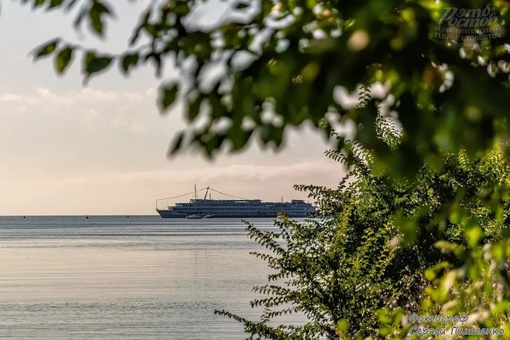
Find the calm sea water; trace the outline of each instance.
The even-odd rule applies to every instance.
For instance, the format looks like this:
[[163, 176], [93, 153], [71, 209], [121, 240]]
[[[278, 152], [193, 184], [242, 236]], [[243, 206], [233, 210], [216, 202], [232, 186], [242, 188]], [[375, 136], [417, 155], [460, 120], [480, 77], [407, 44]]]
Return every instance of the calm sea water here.
[[[249, 301], [256, 296], [251, 290], [254, 285], [266, 283], [267, 268], [265, 264], [247, 253], [261, 248], [247, 237], [242, 223], [236, 219], [179, 220], [162, 219], [158, 216], [134, 217], [91, 217], [0, 217], [0, 338], [21, 339], [245, 339], [240, 323], [213, 314], [215, 309], [226, 309], [256, 321], [261, 312], [250, 308]], [[273, 228], [271, 219], [255, 219], [254, 224], [262, 228]]]

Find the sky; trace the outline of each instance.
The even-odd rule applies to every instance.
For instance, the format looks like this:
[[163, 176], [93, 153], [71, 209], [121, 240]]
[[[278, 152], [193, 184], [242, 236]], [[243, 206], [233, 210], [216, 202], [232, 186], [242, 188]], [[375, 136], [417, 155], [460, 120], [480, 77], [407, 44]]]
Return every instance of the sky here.
[[[85, 30], [81, 33], [73, 30], [71, 25], [73, 18], [62, 13], [33, 12], [30, 8], [12, 0], [1, 3], [0, 27], [0, 215], [137, 215], [156, 214], [155, 199], [175, 196], [192, 191], [195, 184], [200, 188], [208, 186], [236, 196], [274, 201], [296, 199], [307, 199], [307, 194], [294, 191], [293, 184], [313, 184], [334, 187], [345, 174], [343, 166], [323, 156], [328, 146], [323, 137], [308, 127], [287, 131], [285, 147], [280, 151], [265, 150], [255, 143], [242, 153], [233, 155], [219, 154], [213, 162], [196, 153], [189, 152], [169, 159], [167, 153], [172, 136], [186, 126], [179, 104], [167, 115], [161, 115], [156, 106], [157, 87], [164, 79], [157, 79], [150, 67], [140, 68], [126, 78], [115, 68], [93, 79], [84, 87], [79, 64], [76, 59], [64, 76], [56, 76], [51, 59], [33, 62], [30, 52], [37, 46], [55, 37], [60, 37], [108, 52], [120, 52], [126, 49], [129, 35], [147, 1], [115, 1], [117, 18], [108, 28], [106, 40], [101, 41]], [[179, 201], [186, 201], [192, 196], [159, 202], [159, 209]], [[165, 75], [170, 75], [174, 71], [166, 68]], [[213, 193], [213, 198], [226, 198], [219, 195]], [[222, 14], [212, 13], [210, 19]]]

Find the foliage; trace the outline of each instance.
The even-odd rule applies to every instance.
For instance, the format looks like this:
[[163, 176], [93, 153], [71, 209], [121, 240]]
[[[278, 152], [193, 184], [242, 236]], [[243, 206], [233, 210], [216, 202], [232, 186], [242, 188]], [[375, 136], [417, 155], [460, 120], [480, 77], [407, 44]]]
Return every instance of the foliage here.
[[[444, 212], [436, 217], [440, 225], [448, 221], [458, 223], [460, 231], [464, 237], [459, 239], [437, 241], [434, 246], [444, 254], [454, 255], [447, 261], [439, 261], [425, 270], [424, 275], [430, 283], [424, 289], [419, 311], [421, 315], [459, 316], [465, 315], [464, 322], [438, 323], [415, 325], [421, 327], [446, 327], [448, 334], [457, 334], [457, 338], [479, 339], [479, 336], [461, 336], [454, 328], [479, 330], [494, 329], [504, 334], [504, 338], [508, 338], [510, 330], [510, 321], [508, 310], [510, 299], [509, 286], [510, 282], [508, 273], [510, 261], [508, 203], [510, 196], [509, 166], [499, 150], [494, 150], [477, 162], [469, 163], [464, 153], [459, 156], [459, 168], [470, 174], [460, 183], [465, 190], [460, 193], [468, 199], [449, 208], [445, 207]], [[409, 313], [400, 307], [392, 311], [386, 308], [379, 311], [380, 321], [379, 333], [389, 339], [400, 339], [405, 337], [413, 324], [408, 321]], [[475, 191], [469, 189], [469, 185], [463, 186], [473, 180], [478, 183]]]
[[[421, 169], [415, 182], [399, 183], [384, 175], [374, 175], [371, 166], [371, 157], [358, 148], [351, 163], [356, 164], [335, 190], [314, 186], [297, 186], [298, 190], [308, 191], [320, 208], [320, 219], [298, 222], [282, 217], [276, 221], [277, 231], [261, 231], [249, 223], [247, 229], [249, 236], [270, 251], [253, 253], [265, 261], [274, 272], [268, 276], [269, 284], [253, 289], [268, 296], [252, 301], [252, 307], [264, 307], [260, 322], [254, 322], [225, 311], [218, 313], [242, 322], [246, 332], [257, 338], [277, 339], [362, 338], [378, 335], [404, 337], [409, 328], [401, 323], [406, 314], [428, 312], [435, 314], [467, 311], [466, 297], [473, 293], [474, 282], [484, 279], [486, 284], [493, 284], [482, 262], [477, 262], [481, 244], [500, 240], [510, 222], [505, 212], [510, 207], [507, 200], [499, 201], [495, 211], [488, 209], [485, 200], [501, 190], [507, 190], [510, 178], [510, 170], [497, 150], [477, 161], [470, 161], [464, 153], [448, 156], [441, 170], [425, 167]], [[452, 274], [470, 260], [470, 269], [479, 268], [478, 276], [446, 287], [442, 280], [452, 280]], [[270, 326], [276, 317], [294, 313], [303, 313], [309, 321], [302, 326], [288, 325]], [[341, 160], [345, 159], [343, 154], [331, 150], [326, 153], [332, 158]], [[428, 280], [439, 280], [438, 288], [428, 287]], [[492, 302], [496, 298], [487, 290], [484, 296]], [[417, 228], [406, 230], [405, 224], [416, 223]], [[456, 301], [458, 305], [448, 304], [447, 309], [441, 307], [449, 301]], [[497, 246], [499, 257], [501, 261], [502, 247]]]
[[[230, 2], [226, 13], [213, 24], [200, 23], [201, 13], [212, 9], [211, 3], [194, 0], [152, 0], [133, 29], [129, 50], [118, 55], [103, 53], [58, 38], [40, 46], [35, 52], [36, 59], [52, 55], [57, 73], [62, 74], [80, 51], [85, 78], [106, 70], [116, 62], [124, 74], [145, 63], [153, 63], [159, 76], [166, 63], [180, 72], [179, 79], [164, 79], [158, 103], [164, 112], [179, 98], [183, 99], [190, 126], [175, 137], [172, 152], [194, 145], [210, 156], [224, 144], [229, 144], [230, 150], [242, 150], [251, 138], [276, 147], [281, 145], [285, 128], [310, 122], [318, 128], [324, 117], [333, 123], [351, 121], [355, 124], [355, 139], [373, 152], [375, 167], [406, 175], [417, 173], [424, 160], [440, 165], [443, 154], [465, 149], [469, 157], [492, 147], [494, 140], [507, 140], [506, 110], [510, 103], [508, 92], [509, 52], [507, 24], [510, 18], [509, 2], [497, 0], [387, 1], [239, 0]], [[389, 90], [383, 97], [388, 100], [388, 108], [403, 127], [402, 151], [394, 154], [378, 139], [374, 123], [377, 116], [377, 103], [352, 109], [342, 106], [336, 93], [341, 87], [351, 92], [361, 84], [371, 84], [384, 83]], [[104, 38], [107, 20], [114, 16], [114, 8], [105, 0], [17, 0], [47, 10], [76, 10], [75, 28], [87, 25], [93, 34]], [[192, 125], [205, 116], [207, 123], [201, 128]], [[213, 76], [212, 69], [221, 70], [220, 76]], [[345, 145], [339, 140], [339, 149]]]

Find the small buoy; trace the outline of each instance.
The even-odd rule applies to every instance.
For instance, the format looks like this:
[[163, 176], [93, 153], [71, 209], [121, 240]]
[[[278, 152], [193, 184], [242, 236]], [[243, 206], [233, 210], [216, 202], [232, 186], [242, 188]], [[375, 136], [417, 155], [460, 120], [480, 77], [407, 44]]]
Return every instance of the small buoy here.
[[27, 217], [23, 216], [24, 219]]
[[128, 214], [127, 218], [131, 217], [129, 216]]
[[88, 215], [87, 217], [86, 215], [86, 219], [89, 219]]

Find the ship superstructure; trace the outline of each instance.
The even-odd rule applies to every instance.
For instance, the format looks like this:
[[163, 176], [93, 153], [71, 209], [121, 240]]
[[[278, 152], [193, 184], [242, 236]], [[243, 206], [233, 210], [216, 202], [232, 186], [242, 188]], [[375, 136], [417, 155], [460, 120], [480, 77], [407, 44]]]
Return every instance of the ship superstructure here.
[[170, 206], [166, 209], [156, 209], [162, 218], [197, 218], [220, 217], [236, 217], [240, 218], [251, 217], [275, 217], [280, 213], [284, 213], [290, 217], [305, 217], [309, 216], [315, 212], [315, 207], [303, 200], [292, 200], [288, 202], [265, 202], [259, 199], [215, 199], [207, 198], [207, 194], [212, 191], [226, 195], [231, 196], [220, 192], [209, 187], [205, 188], [206, 192], [203, 199], [197, 198], [197, 191], [195, 186], [195, 198], [191, 199], [189, 203], [177, 203], [173, 206]]

